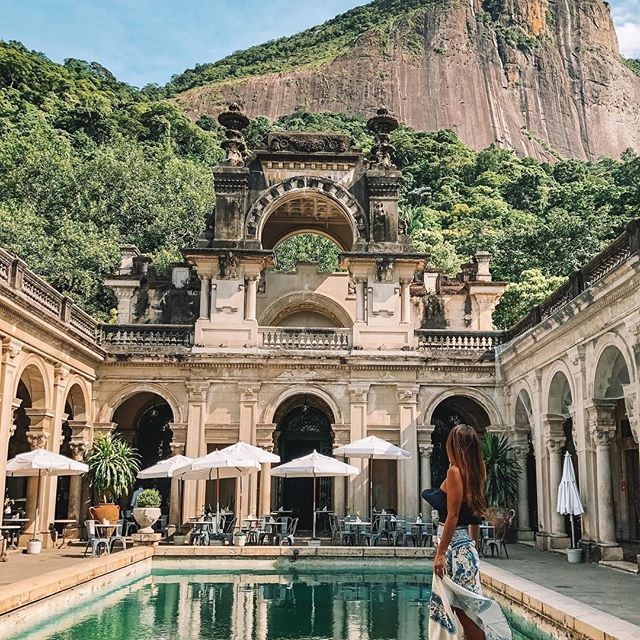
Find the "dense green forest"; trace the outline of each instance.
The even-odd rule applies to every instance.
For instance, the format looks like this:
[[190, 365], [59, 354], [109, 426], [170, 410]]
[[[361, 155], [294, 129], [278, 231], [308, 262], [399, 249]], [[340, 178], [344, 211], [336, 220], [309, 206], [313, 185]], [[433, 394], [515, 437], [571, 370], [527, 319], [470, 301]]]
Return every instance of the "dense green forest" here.
[[[220, 128], [210, 117], [194, 124], [176, 105], [120, 83], [102, 66], [73, 59], [60, 66], [16, 43], [0, 43], [0, 245], [24, 258], [32, 268], [99, 317], [106, 318], [114, 300], [102, 284], [102, 276], [119, 263], [119, 244], [133, 243], [152, 256], [157, 270], [180, 258], [180, 249], [195, 242], [203, 231], [205, 218], [215, 207], [211, 170], [222, 157]], [[596, 163], [568, 160], [551, 165], [516, 156], [512, 151], [494, 147], [478, 152], [467, 147], [450, 131], [422, 133], [403, 127], [393, 134], [397, 163], [404, 173], [402, 209], [418, 249], [430, 253], [433, 265], [452, 275], [477, 250], [491, 251], [494, 278], [512, 282], [498, 313], [500, 326], [507, 326], [548, 294], [559, 282], [612, 240], [640, 210], [640, 156], [628, 151], [622, 160], [603, 159]], [[373, 144], [363, 118], [340, 115], [297, 112], [274, 122], [256, 117], [245, 135], [250, 146], [258, 146], [270, 129], [331, 130], [349, 133], [365, 151]], [[298, 259], [320, 260], [326, 269], [335, 264], [336, 250], [322, 242], [295, 238], [278, 252], [282, 268], [291, 268]]]

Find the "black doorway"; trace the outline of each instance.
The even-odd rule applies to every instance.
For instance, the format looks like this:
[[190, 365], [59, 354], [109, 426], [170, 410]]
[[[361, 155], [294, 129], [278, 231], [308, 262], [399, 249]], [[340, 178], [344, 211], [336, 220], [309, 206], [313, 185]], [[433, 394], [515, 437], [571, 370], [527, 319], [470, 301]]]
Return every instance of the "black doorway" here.
[[[324, 410], [308, 404], [306, 399], [297, 406], [287, 411], [279, 423], [276, 433], [276, 450], [284, 463], [316, 451], [322, 455], [332, 456], [333, 446], [333, 435], [330, 418]], [[312, 530], [313, 479], [307, 478], [287, 478], [278, 480], [277, 485], [275, 510], [282, 508], [292, 511], [292, 515], [299, 519], [298, 530]], [[322, 478], [317, 480], [317, 508], [322, 509], [326, 506], [330, 511], [333, 500], [333, 478]]]

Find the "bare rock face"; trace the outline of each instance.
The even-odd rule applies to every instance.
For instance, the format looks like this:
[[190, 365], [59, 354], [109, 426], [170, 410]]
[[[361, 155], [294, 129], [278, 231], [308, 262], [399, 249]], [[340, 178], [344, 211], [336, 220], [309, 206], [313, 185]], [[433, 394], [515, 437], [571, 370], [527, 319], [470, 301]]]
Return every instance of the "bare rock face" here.
[[451, 0], [430, 5], [416, 14], [399, 17], [386, 39], [376, 29], [364, 33], [346, 54], [317, 68], [296, 70], [194, 88], [178, 96], [177, 100], [194, 119], [203, 114], [216, 116], [229, 101], [242, 101], [248, 114], [276, 118], [300, 107], [310, 111], [325, 111], [369, 115], [381, 104], [387, 105], [401, 121], [419, 130], [452, 129], [469, 145], [479, 150], [495, 142], [540, 159], [552, 159], [558, 155], [586, 159], [619, 155], [629, 147], [640, 150], [640, 79], [622, 63], [608, 5], [602, 0]]

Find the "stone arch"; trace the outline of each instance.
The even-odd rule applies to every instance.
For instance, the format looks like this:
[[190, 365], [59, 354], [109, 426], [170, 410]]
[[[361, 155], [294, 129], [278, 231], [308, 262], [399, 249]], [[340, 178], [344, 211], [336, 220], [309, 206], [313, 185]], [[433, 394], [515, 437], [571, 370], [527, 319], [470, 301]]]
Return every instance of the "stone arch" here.
[[548, 371], [543, 384], [544, 393], [543, 400], [546, 404], [546, 409], [543, 413], [553, 414], [568, 417], [570, 416], [570, 409], [575, 397], [574, 383], [571, 375], [565, 362], [561, 361], [556, 361]]
[[186, 422], [182, 408], [180, 403], [174, 394], [165, 387], [159, 384], [150, 383], [134, 383], [127, 385], [111, 395], [105, 403], [100, 411], [99, 418], [99, 422], [108, 422], [112, 421], [114, 413], [120, 405], [130, 398], [140, 393], [149, 393], [154, 394], [166, 401], [172, 411], [174, 423], [182, 423]]
[[305, 291], [294, 291], [273, 302], [263, 313], [259, 321], [260, 326], [278, 326], [279, 322], [292, 313], [305, 310], [312, 310], [323, 315], [333, 321], [337, 327], [348, 328], [353, 326], [354, 320], [348, 310], [336, 299], [331, 296], [317, 292]]
[[77, 421], [86, 421], [89, 419], [90, 393], [84, 380], [78, 376], [74, 376], [69, 381], [65, 395], [65, 406], [68, 402], [73, 410], [73, 419]]
[[519, 390], [516, 395], [514, 410], [513, 423], [517, 430], [527, 427], [533, 433], [533, 415], [531, 395], [526, 385], [521, 385]]
[[344, 413], [341, 409], [339, 404], [331, 394], [321, 387], [316, 385], [306, 384], [299, 385], [293, 384], [273, 398], [267, 405], [263, 411], [263, 418], [262, 422], [266, 424], [273, 424], [276, 412], [280, 406], [290, 398], [297, 396], [316, 396], [326, 404], [330, 409], [334, 418], [334, 424], [340, 425], [344, 424]]
[[618, 336], [612, 333], [607, 333], [597, 343], [593, 358], [595, 366], [591, 368], [594, 372], [591, 386], [592, 398], [602, 399], [606, 398], [615, 399], [624, 398], [623, 386], [629, 384], [635, 377], [635, 372], [633, 368], [633, 359], [630, 355], [625, 344]]
[[491, 425], [496, 426], [503, 426], [503, 421], [497, 406], [491, 398], [479, 390], [466, 387], [454, 387], [441, 392], [435, 396], [426, 408], [423, 414], [422, 423], [426, 425], [431, 424], [433, 414], [440, 404], [450, 398], [458, 396], [467, 397], [477, 402], [480, 406], [487, 414]]
[[31, 401], [31, 408], [44, 409], [51, 407], [51, 384], [45, 363], [39, 358], [33, 355], [29, 355], [22, 363], [17, 372], [14, 393], [15, 397], [18, 385], [21, 381], [28, 390]]
[[[312, 176], [299, 176], [288, 178], [277, 184], [270, 187], [260, 195], [247, 214], [245, 224], [245, 239], [258, 241], [264, 249], [263, 236], [266, 222], [278, 208], [293, 200], [303, 197], [318, 197], [333, 205], [340, 212], [350, 227], [351, 235], [348, 243], [346, 237], [337, 237], [327, 229], [318, 229], [336, 242], [346, 250], [352, 249], [354, 244], [367, 242], [369, 232], [367, 218], [362, 208], [356, 199], [347, 189], [327, 178]], [[308, 231], [314, 231], [313, 226]]]

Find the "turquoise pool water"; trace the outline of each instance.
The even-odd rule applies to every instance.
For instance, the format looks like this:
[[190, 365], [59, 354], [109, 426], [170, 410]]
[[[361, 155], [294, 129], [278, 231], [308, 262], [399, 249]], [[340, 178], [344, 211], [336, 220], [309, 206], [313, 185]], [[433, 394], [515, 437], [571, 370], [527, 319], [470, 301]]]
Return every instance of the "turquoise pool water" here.
[[[83, 606], [58, 615], [35, 629], [14, 638], [24, 640], [379, 640], [418, 640], [428, 638], [428, 608], [431, 574], [389, 573], [356, 570], [323, 572], [249, 573], [213, 573], [199, 574], [154, 571], [151, 576], [140, 579]], [[516, 628], [514, 635], [515, 640], [540, 640], [532, 635], [524, 635]]]

